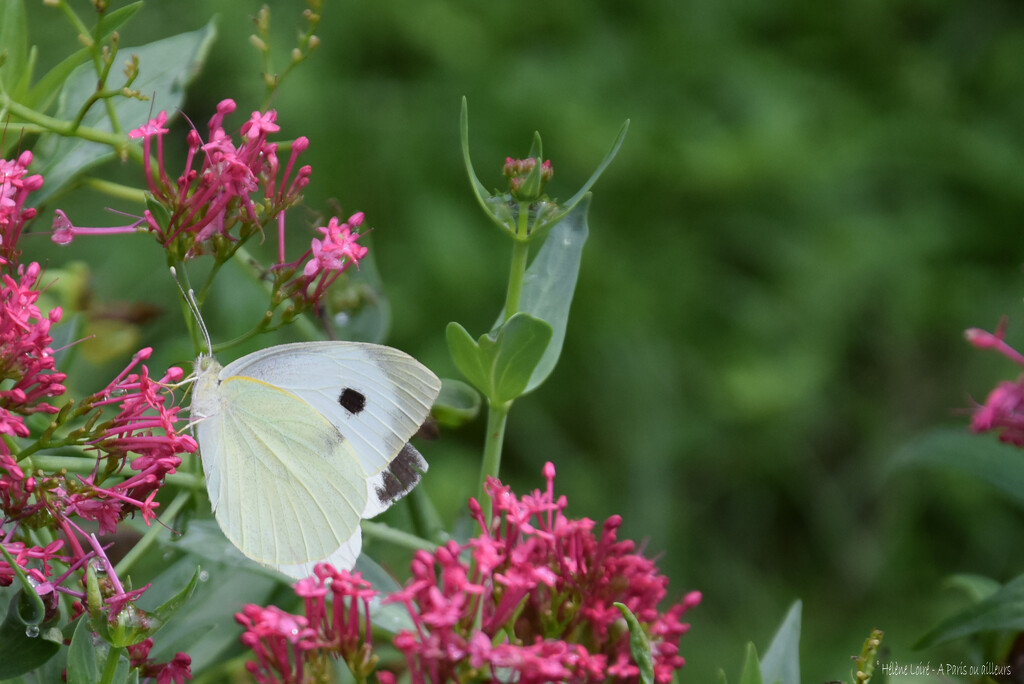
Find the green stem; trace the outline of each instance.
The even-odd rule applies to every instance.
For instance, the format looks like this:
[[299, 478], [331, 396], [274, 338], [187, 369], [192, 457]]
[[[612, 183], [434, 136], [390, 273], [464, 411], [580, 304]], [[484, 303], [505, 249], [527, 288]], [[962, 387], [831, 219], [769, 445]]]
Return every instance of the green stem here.
[[0, 104], [13, 115], [32, 123], [37, 124], [58, 135], [69, 137], [76, 137], [93, 142], [109, 145], [119, 151], [126, 147], [128, 143], [127, 136], [115, 134], [97, 129], [81, 126], [74, 126], [69, 122], [51, 117], [24, 106], [12, 100], [4, 95], [0, 100]]
[[514, 240], [513, 249], [505, 307], [504, 317], [506, 321], [519, 311], [520, 302], [529, 252], [529, 242]]
[[501, 456], [508, 413], [513, 402], [509, 401], [503, 404], [489, 404], [487, 426], [482, 466], [479, 484], [479, 501], [483, 504], [485, 520], [490, 518], [491, 502], [484, 489], [484, 485], [488, 476], [498, 477], [500, 469]]
[[414, 550], [424, 550], [430, 552], [434, 551], [438, 545], [416, 536], [391, 527], [384, 523], [362, 520], [361, 525], [363, 531], [367, 536], [386, 541], [398, 546]]
[[101, 676], [99, 684], [109, 684], [114, 681], [118, 666], [121, 654], [125, 649], [122, 647], [111, 647], [108, 652], [106, 661], [104, 666], [104, 670]]
[[[238, 261], [253, 281], [261, 285], [268, 295], [272, 294], [273, 288], [266, 280], [262, 278], [262, 273], [256, 268], [252, 268], [252, 264], [258, 263], [244, 247], [239, 247], [235, 253]], [[322, 339], [323, 333], [308, 316], [300, 315], [291, 320], [307, 339]], [[286, 300], [281, 304], [287, 304], [291, 300]]]
[[146, 200], [145, 191], [136, 187], [129, 186], [104, 180], [97, 178], [88, 177], [82, 179], [82, 184], [89, 188], [94, 189], [109, 196], [130, 201], [144, 205]]
[[[116, 574], [120, 576], [128, 570], [137, 559], [143, 555], [156, 540], [157, 536], [164, 528], [160, 525], [151, 525], [146, 533], [118, 563], [115, 567]], [[165, 510], [161, 512], [161, 516], [171, 520], [179, 513], [192, 495], [190, 491], [180, 491]]]

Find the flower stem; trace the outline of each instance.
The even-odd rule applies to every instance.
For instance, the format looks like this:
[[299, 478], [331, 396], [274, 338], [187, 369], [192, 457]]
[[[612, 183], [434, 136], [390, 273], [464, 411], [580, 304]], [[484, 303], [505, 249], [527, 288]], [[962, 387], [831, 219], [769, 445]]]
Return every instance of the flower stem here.
[[108, 652], [103, 672], [100, 679], [100, 684], [109, 684], [114, 681], [121, 655], [125, 648], [121, 647], [115, 647], [111, 646]]
[[485, 519], [489, 519], [491, 512], [491, 502], [484, 489], [484, 485], [488, 476], [498, 477], [500, 469], [501, 456], [508, 413], [513, 402], [509, 401], [499, 405], [489, 404], [487, 426], [482, 466], [479, 484], [479, 495], [478, 499], [483, 505]]
[[529, 251], [529, 243], [517, 240], [513, 242], [513, 250], [509, 276], [509, 280], [506, 298], [504, 318], [506, 321], [519, 311], [520, 302]]

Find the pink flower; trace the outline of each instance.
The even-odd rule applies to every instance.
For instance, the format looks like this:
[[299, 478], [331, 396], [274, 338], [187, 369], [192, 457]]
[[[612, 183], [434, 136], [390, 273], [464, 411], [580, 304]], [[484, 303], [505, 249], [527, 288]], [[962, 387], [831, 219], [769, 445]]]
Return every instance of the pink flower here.
[[18, 266], [15, 278], [4, 273], [0, 278], [0, 378], [7, 389], [0, 390], [0, 433], [23, 437], [29, 434], [20, 417], [38, 412], [56, 413], [58, 408], [42, 400], [62, 395], [65, 391], [63, 384], [65, 375], [56, 371], [51, 347], [50, 326], [60, 320], [61, 310], [58, 306], [44, 316], [36, 304], [41, 293], [37, 288], [41, 268], [36, 262], [27, 266]]
[[257, 658], [256, 662], [247, 663], [246, 668], [260, 684], [280, 683], [287, 684], [304, 682], [303, 640], [315, 637], [315, 631], [308, 626], [308, 621], [303, 616], [291, 615], [274, 606], [264, 608], [249, 603], [234, 619], [246, 629], [241, 638], [242, 643], [253, 651]]
[[140, 226], [148, 220], [144, 217], [128, 225], [109, 227], [88, 227], [74, 226], [63, 210], [56, 209], [52, 227], [52, 241], [59, 245], [69, 245], [77, 235], [102, 235], [135, 233], [140, 231]]
[[358, 212], [341, 224], [336, 216], [330, 219], [327, 226], [318, 227], [318, 231], [323, 235], [323, 239], [312, 238], [311, 248], [297, 260], [289, 264], [280, 264], [278, 268], [295, 268], [308, 258], [300, 274], [284, 285], [285, 292], [295, 301], [311, 305], [318, 304], [325, 291], [350, 266], [359, 264], [369, 251], [367, 247], [358, 244], [357, 240], [367, 233], [354, 232], [363, 222], [365, 218], [363, 212]]
[[[701, 600], [697, 591], [661, 614], [657, 606], [667, 594], [667, 579], [658, 574], [654, 562], [634, 553], [633, 542], [616, 540], [620, 517], [609, 518], [595, 538], [593, 521], [565, 518], [566, 499], [553, 494], [554, 467], [546, 464], [547, 489], [518, 498], [496, 479], [489, 479], [486, 486], [495, 512], [486, 520], [478, 503], [471, 501], [471, 512], [481, 526], [481, 534], [463, 546], [450, 542], [433, 553], [417, 552], [412, 565], [412, 578], [403, 590], [386, 599], [406, 606], [417, 628], [397, 635], [395, 645], [405, 656], [414, 682], [442, 682], [454, 679], [467, 660], [474, 669], [490, 669], [492, 677], [517, 677], [521, 683], [570, 681], [599, 683], [612, 673], [625, 682], [640, 680], [629, 649], [629, 636], [615, 602], [626, 604], [651, 637], [657, 682], [668, 682], [685, 661], [678, 654], [678, 640], [689, 627], [680, 621], [682, 614]], [[471, 551], [475, 566], [464, 559], [463, 551]], [[479, 631], [472, 630], [479, 619]]]
[[40, 175], [27, 176], [27, 169], [33, 159], [32, 153], [26, 150], [15, 160], [0, 160], [0, 258], [5, 262], [16, 261], [19, 255], [17, 247], [24, 224], [36, 215], [36, 209], [24, 207], [29, 193], [42, 188], [44, 178]]
[[[223, 127], [224, 118], [236, 109], [233, 100], [223, 100], [210, 120], [206, 142], [195, 129], [186, 134], [187, 154], [184, 169], [175, 179], [166, 169], [163, 152], [164, 139], [169, 133], [166, 112], [160, 112], [155, 119], [131, 131], [130, 137], [143, 139], [146, 182], [154, 200], [164, 208], [166, 215], [158, 217], [148, 210], [137, 222], [128, 226], [108, 228], [75, 228], [63, 213], [55, 220], [53, 240], [65, 245], [78, 235], [130, 232], [140, 229], [153, 233], [163, 247], [176, 249], [186, 260], [220, 247], [229, 250], [232, 244], [262, 232], [265, 224], [278, 219], [286, 209], [298, 202], [302, 190], [308, 182], [311, 169], [306, 165], [293, 174], [297, 156], [308, 147], [308, 139], [300, 137], [294, 141], [290, 158], [282, 177], [277, 156], [278, 144], [267, 141], [267, 135], [279, 131], [275, 111], [255, 112], [241, 128], [241, 139], [236, 142]], [[225, 238], [215, 242], [214, 237]]]
[[[975, 409], [971, 426], [973, 432], [997, 431], [1001, 441], [1024, 447], [1024, 374], [1017, 381], [1001, 381], [989, 394], [984, 404]], [[976, 348], [995, 350], [1024, 368], [1024, 356], [1004, 342], [1006, 322], [1004, 318], [993, 334], [976, 328], [965, 331], [965, 338]]]

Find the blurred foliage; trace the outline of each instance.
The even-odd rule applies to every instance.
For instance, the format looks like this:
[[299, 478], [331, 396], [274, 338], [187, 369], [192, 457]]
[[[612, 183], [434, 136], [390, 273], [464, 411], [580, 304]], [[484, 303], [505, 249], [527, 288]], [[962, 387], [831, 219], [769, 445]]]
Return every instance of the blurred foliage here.
[[[508, 429], [503, 476], [520, 490], [539, 486], [541, 464], [553, 459], [574, 515], [624, 517], [623, 534], [642, 541], [672, 579], [674, 596], [698, 588], [706, 595], [683, 642], [683, 681], [708, 682], [721, 665], [736, 680], [743, 643], [765, 644], [792, 600], [804, 600], [803, 670], [808, 683], [843, 678], [864, 634], [881, 627], [891, 656], [918, 660], [908, 648], [952, 609], [941, 578], [958, 571], [1008, 580], [1024, 569], [1020, 512], [992, 490], [954, 476], [882, 473], [900, 446], [938, 423], [966, 426], [962, 408], [1013, 371], [1004, 360], [969, 349], [959, 333], [1010, 316], [1010, 342], [1024, 342], [1019, 224], [1024, 198], [1024, 5], [1007, 0], [954, 3], [914, 0], [736, 2], [571, 0], [515, 3], [391, 0], [327, 4], [318, 33], [323, 43], [274, 98], [284, 136], [308, 135], [313, 175], [306, 202], [314, 210], [365, 211], [393, 316], [390, 341], [453, 378], [442, 331], [454, 319], [478, 336], [490, 326], [503, 299], [509, 245], [476, 206], [463, 170], [458, 141], [459, 98], [468, 96], [473, 161], [485, 185], [499, 186], [504, 157], [525, 155], [535, 128], [542, 133], [556, 172], [546, 191], [564, 200], [601, 160], [624, 118], [633, 121], [620, 155], [594, 188], [588, 243], [561, 361], [551, 381], [514, 407]], [[246, 43], [258, 3], [221, 0], [151, 2], [121, 33], [127, 46], [202, 26], [212, 11], [220, 12], [219, 35], [206, 70], [188, 93], [184, 112], [202, 129], [220, 98], [235, 97], [242, 113], [263, 101], [257, 56]], [[25, 241], [26, 257], [48, 259], [52, 269], [76, 258], [90, 261], [98, 301], [158, 305], [166, 312], [142, 330], [167, 363], [187, 363], [190, 355], [170, 278], [159, 275], [163, 258], [147, 238], [83, 239], [57, 250], [42, 236]], [[474, 488], [483, 422], [423, 447], [432, 467], [424, 483], [450, 521]], [[43, 65], [74, 48], [74, 36], [41, 4], [32, 7], [30, 41], [40, 46]], [[55, 201], [34, 228], [43, 233], [57, 205], [87, 225], [113, 224], [94, 195], [77, 190]], [[216, 338], [226, 339], [246, 326], [242, 282], [207, 317]], [[300, 2], [271, 2], [277, 48], [288, 50], [299, 27]], [[955, 643], [924, 658], [961, 658]]]

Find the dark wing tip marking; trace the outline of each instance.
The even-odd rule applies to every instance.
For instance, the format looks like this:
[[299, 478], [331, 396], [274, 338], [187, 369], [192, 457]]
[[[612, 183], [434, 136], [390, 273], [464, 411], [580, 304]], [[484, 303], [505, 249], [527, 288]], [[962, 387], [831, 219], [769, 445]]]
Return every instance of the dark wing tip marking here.
[[338, 399], [339, 404], [347, 411], [351, 414], [357, 414], [362, 412], [366, 406], [366, 398], [364, 394], [352, 388], [346, 387], [342, 391]]
[[386, 504], [392, 502], [411, 490], [420, 479], [422, 473], [415, 467], [422, 458], [414, 447], [407, 442], [398, 454], [383, 473], [381, 485], [376, 488], [376, 494], [380, 502]]

